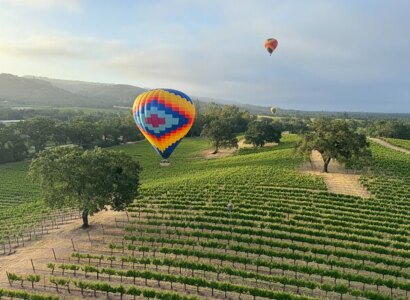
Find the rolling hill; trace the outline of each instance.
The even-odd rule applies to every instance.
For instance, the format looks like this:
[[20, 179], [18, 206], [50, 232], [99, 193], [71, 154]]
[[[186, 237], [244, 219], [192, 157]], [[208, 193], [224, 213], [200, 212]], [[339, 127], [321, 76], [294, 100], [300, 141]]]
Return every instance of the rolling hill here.
[[[76, 107], [111, 108], [114, 106], [127, 107], [131, 107], [135, 97], [147, 89], [131, 85], [89, 82], [57, 79], [44, 77], [26, 76], [22, 77], [10, 74], [3, 74], [0, 74], [0, 102], [9, 106], [31, 106]], [[191, 96], [192, 99], [197, 101], [199, 109], [203, 109], [211, 102], [222, 104], [234, 104], [255, 114], [269, 114], [269, 108], [267, 107], [236, 103], [222, 100], [203, 97]]]

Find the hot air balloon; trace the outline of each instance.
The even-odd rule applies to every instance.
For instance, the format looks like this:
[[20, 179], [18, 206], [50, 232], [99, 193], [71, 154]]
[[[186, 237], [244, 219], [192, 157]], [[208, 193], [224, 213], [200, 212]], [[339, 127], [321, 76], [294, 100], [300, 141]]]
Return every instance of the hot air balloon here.
[[275, 114], [277, 112], [277, 108], [275, 107], [271, 107], [270, 110], [272, 114]]
[[151, 144], [156, 151], [163, 159], [160, 165], [165, 165], [169, 164], [168, 159], [177, 146], [183, 138], [189, 131], [194, 121], [195, 115], [195, 107], [191, 99], [185, 94], [179, 91], [171, 89], [154, 89], [141, 94], [135, 99], [132, 110], [134, 119], [140, 131]]
[[273, 38], [268, 38], [270, 39], [265, 40], [265, 47], [266, 49], [269, 53], [271, 55], [273, 51], [277, 48], [278, 44], [278, 41], [277, 40]]

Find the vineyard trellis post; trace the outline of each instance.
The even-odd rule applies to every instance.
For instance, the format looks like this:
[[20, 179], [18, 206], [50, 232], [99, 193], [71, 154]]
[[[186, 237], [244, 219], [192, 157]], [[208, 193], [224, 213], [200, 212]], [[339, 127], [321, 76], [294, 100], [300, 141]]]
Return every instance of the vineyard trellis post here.
[[35, 267], [33, 261], [33, 259], [30, 259], [32, 267], [34, 273], [36, 273]]
[[[233, 204], [230, 200], [229, 203], [227, 205], [227, 209], [229, 213], [229, 220], [230, 230], [231, 236], [230, 241], [232, 238], [233, 231], [232, 224], [232, 218]], [[229, 242], [228, 243], [229, 245]]]

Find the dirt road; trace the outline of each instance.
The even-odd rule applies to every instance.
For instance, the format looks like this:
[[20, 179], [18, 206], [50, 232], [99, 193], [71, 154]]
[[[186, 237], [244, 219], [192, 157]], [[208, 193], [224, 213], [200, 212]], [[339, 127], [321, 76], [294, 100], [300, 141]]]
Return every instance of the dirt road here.
[[398, 151], [408, 154], [410, 154], [410, 150], [399, 147], [391, 144], [383, 140], [376, 138], [372, 138], [368, 137], [368, 139], [385, 147]]

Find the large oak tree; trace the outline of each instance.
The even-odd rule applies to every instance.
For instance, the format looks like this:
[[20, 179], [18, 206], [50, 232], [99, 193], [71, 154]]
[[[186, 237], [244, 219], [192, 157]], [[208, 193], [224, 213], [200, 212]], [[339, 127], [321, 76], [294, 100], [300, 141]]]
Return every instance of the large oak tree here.
[[213, 153], [216, 154], [220, 148], [238, 148], [238, 141], [236, 137], [236, 134], [243, 132], [247, 129], [248, 123], [254, 118], [246, 111], [241, 111], [237, 106], [231, 105], [226, 105], [222, 106], [211, 102], [206, 109], [204, 114], [203, 127], [201, 134], [211, 141], [215, 149]]
[[273, 142], [278, 143], [280, 142], [281, 134], [281, 130], [276, 126], [270, 122], [266, 120], [262, 120], [260, 121], [256, 120], [249, 123], [248, 129], [245, 133], [245, 143], [250, 144], [256, 147], [257, 146], [263, 147], [267, 143]]
[[317, 150], [322, 156], [324, 163], [323, 172], [328, 172], [328, 166], [332, 158], [342, 162], [357, 161], [369, 158], [371, 154], [367, 140], [365, 135], [354, 131], [345, 120], [317, 119], [312, 124], [312, 131], [304, 134], [299, 145], [299, 152], [309, 155], [312, 150]]
[[213, 154], [217, 154], [220, 148], [238, 148], [238, 140], [233, 130], [232, 124], [229, 123], [229, 121], [221, 119], [216, 119], [205, 125], [203, 130], [202, 135], [208, 138], [211, 142], [214, 148]]
[[58, 147], [40, 152], [31, 164], [29, 174], [32, 180], [40, 184], [42, 195], [49, 206], [53, 208], [59, 208], [65, 206], [76, 208], [82, 211], [83, 227], [88, 227], [88, 215], [106, 209], [108, 205], [115, 210], [124, 210], [128, 204], [132, 203], [138, 194], [140, 166], [133, 158], [123, 152], [111, 151], [98, 148], [85, 151], [78, 147]]

